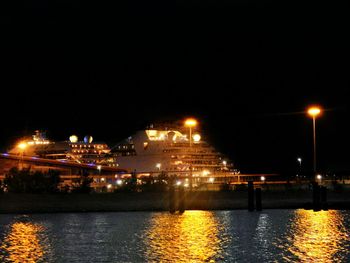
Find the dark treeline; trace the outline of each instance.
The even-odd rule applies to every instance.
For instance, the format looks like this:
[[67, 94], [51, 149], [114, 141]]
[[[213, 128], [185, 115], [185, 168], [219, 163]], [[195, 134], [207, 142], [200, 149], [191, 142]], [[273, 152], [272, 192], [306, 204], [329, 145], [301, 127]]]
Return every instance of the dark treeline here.
[[28, 169], [24, 169], [20, 170], [17, 168], [11, 168], [5, 176], [4, 182], [4, 186], [8, 192], [17, 193], [55, 193], [59, 191], [59, 188], [58, 188], [60, 181], [59, 173], [54, 170], [49, 170], [46, 174], [38, 171], [33, 172]]
[[65, 193], [69, 192], [76, 193], [90, 193], [91, 189], [90, 185], [93, 179], [86, 174], [82, 174], [79, 179], [75, 181], [73, 186], [71, 188], [67, 185], [62, 186], [60, 183], [60, 175], [58, 171], [54, 170], [50, 170], [46, 172], [34, 171], [29, 170], [31, 169], [19, 169], [15, 167], [10, 169], [8, 173], [6, 174], [3, 182], [0, 186], [0, 192], [19, 193], [33, 193], [37, 194], [46, 193]]

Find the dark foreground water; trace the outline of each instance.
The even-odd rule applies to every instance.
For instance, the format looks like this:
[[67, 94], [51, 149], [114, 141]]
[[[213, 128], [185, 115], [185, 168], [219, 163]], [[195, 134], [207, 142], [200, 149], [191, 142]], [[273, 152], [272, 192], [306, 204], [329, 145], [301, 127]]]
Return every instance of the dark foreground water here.
[[326, 211], [316, 212], [305, 210], [267, 210], [261, 213], [250, 213], [246, 211], [219, 211], [215, 212], [201, 211], [188, 211], [181, 215], [171, 215], [165, 212], [100, 213], [43, 214], [27, 215], [0, 215], [0, 262], [161, 262], [208, 262], [212, 261], [221, 262], [301, 262], [350, 262], [350, 211]]

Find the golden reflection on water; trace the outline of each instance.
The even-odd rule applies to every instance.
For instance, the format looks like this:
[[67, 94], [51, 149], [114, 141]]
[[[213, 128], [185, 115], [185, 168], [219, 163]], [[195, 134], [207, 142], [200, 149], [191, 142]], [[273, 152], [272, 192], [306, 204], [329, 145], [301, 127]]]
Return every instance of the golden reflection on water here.
[[315, 212], [311, 210], [296, 210], [295, 218], [293, 220], [291, 232], [293, 236], [291, 241], [292, 245], [288, 250], [301, 261], [306, 262], [341, 262], [340, 253], [344, 248], [343, 243], [350, 239], [346, 229], [343, 224], [344, 221], [343, 216], [340, 211], [325, 211]]
[[147, 250], [147, 257], [148, 261], [153, 261], [162, 262], [166, 261], [173, 262], [186, 262], [213, 261], [220, 248], [218, 234], [218, 224], [212, 212], [202, 211], [187, 211], [181, 215], [173, 215], [165, 213], [161, 213], [157, 214], [152, 218], [150, 226], [146, 233], [145, 239]]
[[43, 257], [44, 252], [42, 247], [40, 243], [38, 234], [44, 230], [42, 226], [27, 222], [17, 222], [12, 225], [8, 234], [5, 238], [0, 247], [0, 251], [2, 251], [0, 258], [1, 262], [13, 262], [17, 263], [28, 262], [39, 262]]

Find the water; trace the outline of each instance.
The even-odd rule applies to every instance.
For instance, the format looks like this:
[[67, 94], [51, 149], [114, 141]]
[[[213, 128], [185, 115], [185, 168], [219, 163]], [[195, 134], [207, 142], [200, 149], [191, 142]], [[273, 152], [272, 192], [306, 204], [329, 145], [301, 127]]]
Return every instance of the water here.
[[0, 215], [0, 262], [297, 262], [350, 262], [350, 211], [327, 211], [315, 212], [307, 210], [267, 210], [261, 213], [250, 213], [246, 211], [187, 211], [181, 215], [173, 215], [163, 212], [103, 213], [38, 214], [30, 215]]

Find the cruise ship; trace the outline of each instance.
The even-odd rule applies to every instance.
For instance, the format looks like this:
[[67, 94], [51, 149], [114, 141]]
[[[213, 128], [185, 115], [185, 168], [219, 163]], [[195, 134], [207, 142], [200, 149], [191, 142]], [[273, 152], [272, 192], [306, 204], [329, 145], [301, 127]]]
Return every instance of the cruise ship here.
[[[80, 142], [76, 135], [69, 136], [69, 140], [56, 142], [48, 139], [45, 132], [37, 130], [31, 138], [30, 137], [22, 138], [21, 142], [8, 152], [10, 154], [28, 156], [32, 156], [47, 159], [51, 159], [65, 161], [70, 161], [85, 164], [100, 164], [102, 165], [107, 164], [109, 159], [107, 157], [110, 149], [106, 143], [102, 142], [94, 142], [92, 136], [85, 136]], [[107, 166], [114, 166], [112, 163]]]
[[151, 125], [144, 130], [141, 130], [112, 147], [110, 153], [114, 158], [116, 165], [125, 169], [136, 172], [139, 176], [156, 176], [164, 172], [168, 177], [175, 176], [181, 180], [185, 185], [190, 184], [194, 187], [206, 186], [216, 184], [229, 183], [233, 178], [237, 178], [239, 171], [234, 167], [232, 162], [222, 154], [218, 152], [201, 137], [203, 137], [195, 128], [195, 122], [192, 127], [188, 127], [179, 125], [167, 125], [161, 124], [155, 125]]

